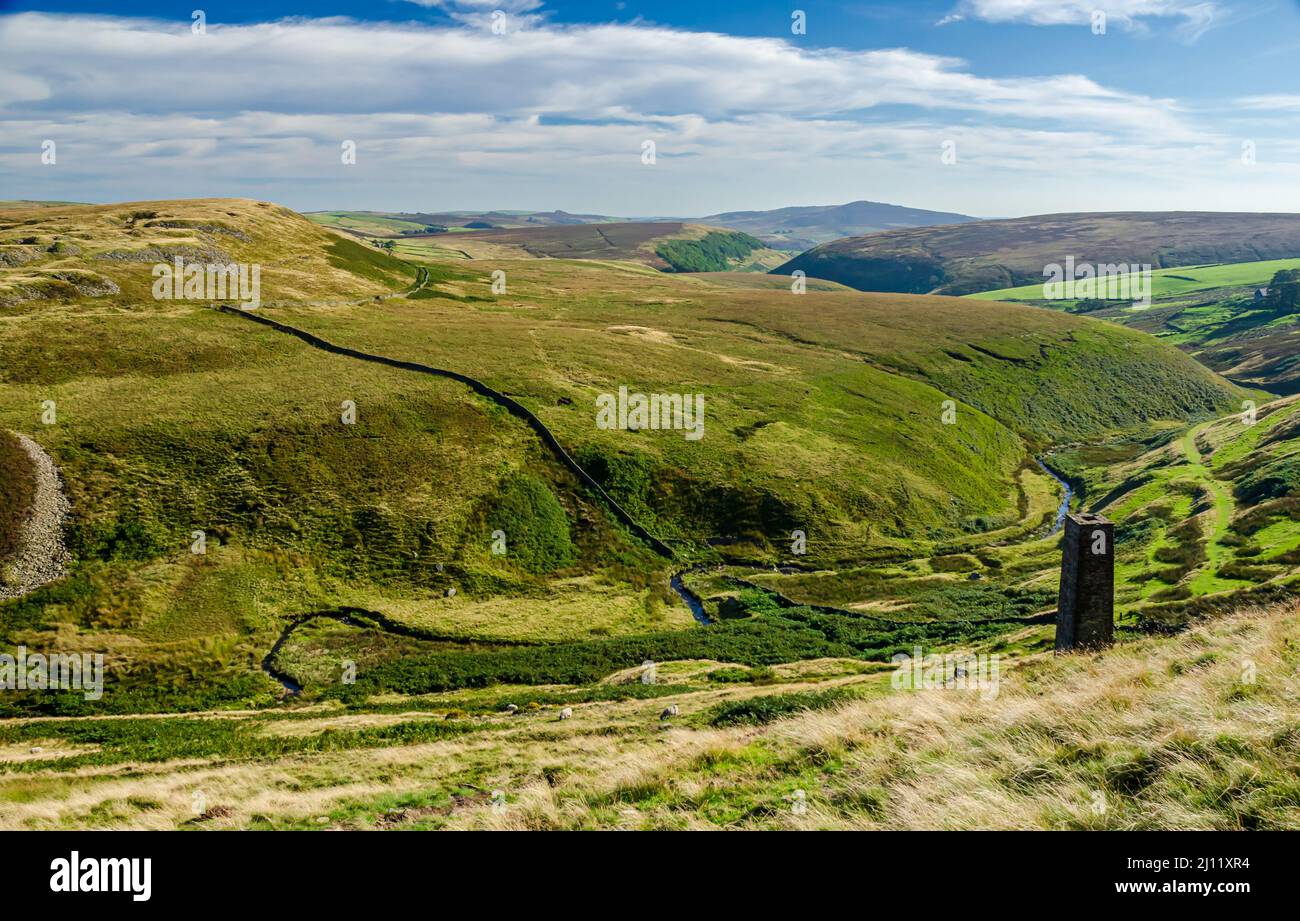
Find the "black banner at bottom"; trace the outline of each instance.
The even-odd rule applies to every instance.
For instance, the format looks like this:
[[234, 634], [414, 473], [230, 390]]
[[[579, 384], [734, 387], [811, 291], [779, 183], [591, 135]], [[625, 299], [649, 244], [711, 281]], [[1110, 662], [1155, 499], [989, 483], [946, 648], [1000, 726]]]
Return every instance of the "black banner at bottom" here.
[[874, 898], [907, 893], [918, 899], [966, 899], [976, 893], [1079, 903], [1201, 899], [1225, 909], [1258, 894], [1277, 898], [1292, 891], [1293, 881], [1281, 879], [1289, 843], [1285, 833], [926, 833], [922, 832], [694, 834], [670, 833], [262, 833], [34, 832], [2, 834], [10, 898], [84, 906], [111, 903], [128, 912], [256, 897], [259, 908], [338, 909], [406, 895], [479, 891], [495, 903], [566, 904], [607, 891], [623, 905], [631, 893], [701, 885], [701, 871], [725, 888], [728, 902], [770, 897], [775, 886], [796, 894], [860, 893]]

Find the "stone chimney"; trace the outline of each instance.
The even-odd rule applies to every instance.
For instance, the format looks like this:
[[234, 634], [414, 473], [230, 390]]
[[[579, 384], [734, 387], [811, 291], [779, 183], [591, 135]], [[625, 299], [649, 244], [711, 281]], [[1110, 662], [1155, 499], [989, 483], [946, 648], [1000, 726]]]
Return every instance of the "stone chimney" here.
[[1107, 647], [1113, 642], [1114, 618], [1114, 573], [1115, 565], [1114, 524], [1100, 515], [1078, 513], [1068, 515], [1065, 522], [1055, 645], [1056, 652]]

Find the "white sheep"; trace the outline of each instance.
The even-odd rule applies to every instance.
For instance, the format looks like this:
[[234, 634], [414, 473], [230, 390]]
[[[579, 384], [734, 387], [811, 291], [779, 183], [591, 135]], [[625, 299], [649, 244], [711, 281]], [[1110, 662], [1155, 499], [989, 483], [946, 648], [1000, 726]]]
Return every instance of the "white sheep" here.
[[564, 707], [559, 714], [559, 720], [565, 720], [570, 719], [573, 715], [573, 709], [570, 707]]

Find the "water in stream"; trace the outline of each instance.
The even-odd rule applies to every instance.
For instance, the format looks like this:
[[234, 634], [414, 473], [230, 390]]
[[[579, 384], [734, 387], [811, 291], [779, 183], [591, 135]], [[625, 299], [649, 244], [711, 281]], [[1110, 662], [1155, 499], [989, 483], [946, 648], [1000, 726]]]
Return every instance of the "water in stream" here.
[[671, 577], [670, 584], [674, 591], [680, 596], [690, 609], [697, 622], [703, 625], [709, 625], [710, 621], [699, 598], [685, 586], [682, 580], [680, 572]]
[[1073, 490], [1069, 483], [1058, 476], [1040, 460], [1036, 458], [1036, 462], [1040, 468], [1057, 482], [1063, 488], [1063, 498], [1052, 526], [1045, 536], [1049, 537], [1059, 532], [1063, 527], [1065, 519], [1068, 513], [1073, 495]]

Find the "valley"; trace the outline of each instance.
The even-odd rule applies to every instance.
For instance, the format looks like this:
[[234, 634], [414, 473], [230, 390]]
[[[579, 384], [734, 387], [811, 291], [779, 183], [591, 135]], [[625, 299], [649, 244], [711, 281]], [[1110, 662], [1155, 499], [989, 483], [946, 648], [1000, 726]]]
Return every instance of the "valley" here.
[[[0, 604], [0, 636], [7, 646], [104, 652], [108, 684], [100, 702], [69, 692], [6, 694], [0, 733], [0, 824], [10, 827], [755, 827], [1141, 826], [1174, 800], [1185, 823], [1286, 825], [1287, 772], [1265, 746], [1248, 759], [1261, 779], [1256, 799], [1225, 806], [1177, 787], [1191, 761], [1133, 726], [1097, 745], [1079, 717], [1072, 756], [1043, 753], [1030, 704], [1061, 722], [1071, 699], [1128, 700], [1163, 726], [1179, 721], [1175, 690], [1125, 691], [1137, 671], [1174, 673], [1185, 691], [1224, 701], [1197, 731], [1285, 735], [1285, 693], [1268, 683], [1254, 700], [1268, 715], [1251, 726], [1228, 673], [1235, 644], [1250, 644], [1265, 669], [1285, 669], [1299, 577], [1300, 403], [1221, 376], [1160, 338], [1093, 317], [998, 300], [858, 291], [812, 278], [800, 295], [785, 280], [736, 270], [664, 271], [644, 249], [661, 231], [633, 223], [416, 234], [378, 248], [380, 224], [331, 231], [277, 206], [237, 199], [4, 209], [0, 218], [0, 429], [33, 438], [56, 461], [68, 502], [68, 575]], [[1117, 522], [1119, 646], [1097, 659], [1108, 681], [1090, 687], [1082, 663], [1051, 657], [1062, 481], [1082, 508]], [[887, 775], [886, 724], [911, 752], [930, 752], [934, 729], [996, 749], [1003, 772], [1040, 772], [1081, 806], [1051, 806], [1029, 780], [1001, 784], [1002, 819], [977, 809], [961, 820], [933, 811], [949, 788], [937, 773]], [[918, 649], [1000, 656], [1011, 677], [999, 710], [971, 713], [966, 696], [928, 703], [890, 692], [891, 658]], [[263, 288], [256, 312], [208, 298], [154, 299], [152, 263], [180, 258], [259, 263]], [[619, 391], [703, 395], [703, 437], [595, 425], [598, 399]], [[0, 459], [16, 511], [31, 503], [20, 455], [0, 441]], [[1087, 817], [1085, 778], [1113, 789], [1118, 807], [1103, 819]], [[799, 789], [816, 805], [809, 819], [772, 808]], [[1204, 784], [1222, 783], [1242, 764], [1198, 761]], [[1155, 757], [1151, 781], [1125, 789], [1116, 777]], [[1195, 672], [1177, 672], [1189, 648], [1219, 651]], [[669, 238], [699, 244], [711, 232], [677, 224]], [[25, 514], [11, 515], [0, 534], [15, 548]], [[616, 244], [587, 248], [595, 225]], [[189, 810], [195, 789], [212, 808]]]

